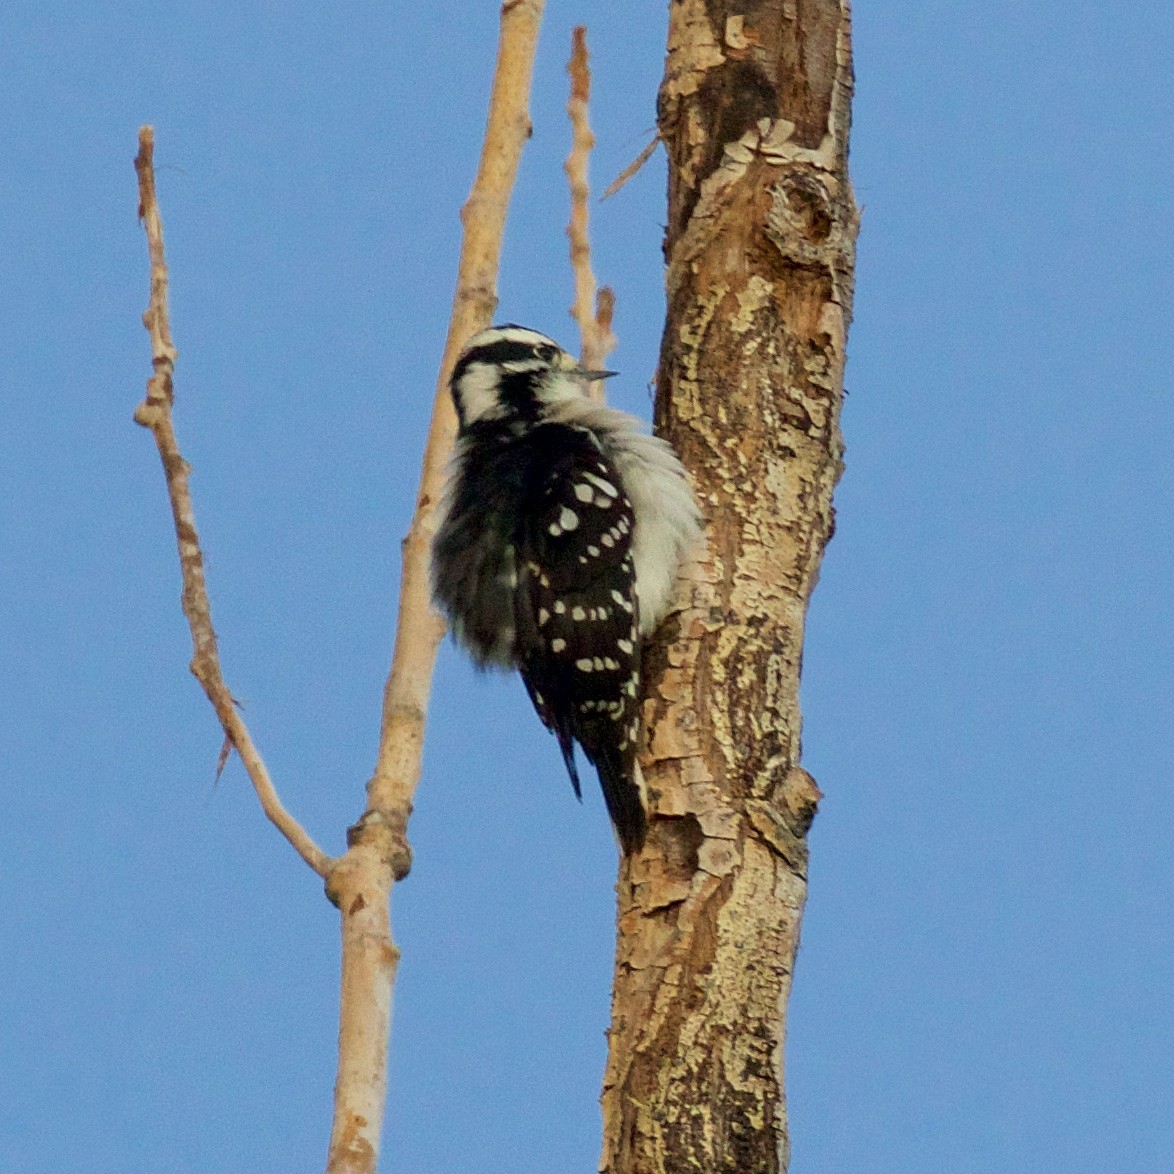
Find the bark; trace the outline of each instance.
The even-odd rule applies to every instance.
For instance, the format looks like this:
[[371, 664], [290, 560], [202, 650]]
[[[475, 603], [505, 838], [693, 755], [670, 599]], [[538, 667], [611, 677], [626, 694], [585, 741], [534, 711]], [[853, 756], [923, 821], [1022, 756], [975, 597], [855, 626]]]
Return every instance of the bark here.
[[848, 0], [771, 0], [737, 6], [730, 0], [673, 0], [658, 125], [670, 159], [666, 252], [668, 305], [655, 421], [691, 470], [707, 520], [707, 550], [686, 573], [677, 610], [649, 650], [644, 717], [649, 736], [643, 761], [654, 810], [648, 847], [621, 868], [610, 1052], [603, 1093], [605, 1174], [784, 1172], [789, 1160], [783, 1061], [785, 1017], [806, 894], [807, 834], [821, 793], [800, 762], [799, 680], [806, 608], [833, 525], [832, 493], [843, 464], [839, 421], [857, 217], [846, 170], [852, 76]]

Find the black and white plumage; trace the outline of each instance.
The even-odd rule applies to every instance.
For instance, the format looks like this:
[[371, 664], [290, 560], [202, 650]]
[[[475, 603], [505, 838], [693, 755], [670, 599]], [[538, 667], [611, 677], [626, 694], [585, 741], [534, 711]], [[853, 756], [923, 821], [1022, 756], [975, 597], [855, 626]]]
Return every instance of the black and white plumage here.
[[483, 331], [470, 339], [454, 368], [451, 385], [460, 428], [432, 551], [432, 597], [477, 666], [519, 670], [541, 720], [556, 736], [577, 796], [581, 791], [573, 753], [576, 741], [598, 772], [607, 807], [624, 853], [642, 846], [647, 824], [642, 780], [637, 763], [641, 643], [668, 611], [678, 568], [700, 534], [700, 517], [682, 466], [668, 443], [647, 434], [637, 418], [586, 399], [586, 383], [611, 373], [586, 371], [552, 340], [532, 330], [510, 325]]

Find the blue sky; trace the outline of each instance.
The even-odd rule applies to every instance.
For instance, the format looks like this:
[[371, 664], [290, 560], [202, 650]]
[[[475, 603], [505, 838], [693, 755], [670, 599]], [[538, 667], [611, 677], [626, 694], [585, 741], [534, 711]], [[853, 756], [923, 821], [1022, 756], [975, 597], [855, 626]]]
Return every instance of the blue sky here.
[[[145, 258], [131, 165], [139, 123], [153, 121], [172, 273], [179, 430], [190, 460], [226, 670], [287, 801], [328, 850], [338, 850], [372, 766], [399, 564], [456, 266], [459, 206], [471, 181], [496, 33], [496, 3], [73, 3], [10, 4], [1, 11], [0, 374], [0, 860], [6, 898], [0, 910], [0, 1167], [32, 1173], [317, 1171], [325, 1154], [336, 1026], [337, 924], [317, 881], [264, 823], [238, 763], [213, 787], [219, 733], [187, 666], [174, 547], [156, 454], [130, 417], [149, 373]], [[854, 183], [864, 211], [837, 531], [812, 608], [804, 673], [805, 761], [828, 796], [812, 833], [812, 885], [790, 1022], [788, 1076], [796, 1174], [1163, 1173], [1174, 1168], [1172, 675], [1170, 318], [1174, 10], [1142, 0], [1124, 16], [1089, 2], [858, 3]], [[614, 845], [595, 789], [580, 809], [517, 682], [475, 677], [447, 646], [440, 657], [423, 782], [412, 829], [417, 865], [394, 899], [395, 933], [405, 953], [396, 998], [385, 1171], [537, 1174], [594, 1168], [611, 962]], [[600, 187], [648, 141], [663, 50], [663, 4], [550, 4], [536, 73], [534, 125], [508, 232], [500, 315], [572, 340], [564, 237], [565, 61], [572, 23], [591, 27]], [[646, 415], [661, 318], [662, 160], [594, 213], [597, 271], [619, 291], [616, 402]]]

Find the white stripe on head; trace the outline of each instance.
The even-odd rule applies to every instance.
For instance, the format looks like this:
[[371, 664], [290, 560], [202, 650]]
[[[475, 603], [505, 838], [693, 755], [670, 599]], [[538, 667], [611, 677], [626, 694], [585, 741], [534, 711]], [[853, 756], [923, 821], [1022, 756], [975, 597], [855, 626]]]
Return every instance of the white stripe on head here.
[[502, 342], [513, 342], [536, 348], [542, 346], [552, 346], [561, 350], [553, 339], [537, 331], [512, 324], [504, 324], [485, 329], [472, 336], [462, 348], [461, 355], [466, 355], [471, 351]]
[[580, 398], [583, 392], [581, 381], [572, 375], [578, 363], [553, 340], [539, 332], [512, 324], [482, 330], [467, 341], [454, 367], [452, 381], [453, 398], [463, 426], [479, 420], [501, 418], [511, 409], [502, 402], [502, 375], [522, 375], [533, 373], [533, 396], [536, 403], [549, 405], [571, 398]]

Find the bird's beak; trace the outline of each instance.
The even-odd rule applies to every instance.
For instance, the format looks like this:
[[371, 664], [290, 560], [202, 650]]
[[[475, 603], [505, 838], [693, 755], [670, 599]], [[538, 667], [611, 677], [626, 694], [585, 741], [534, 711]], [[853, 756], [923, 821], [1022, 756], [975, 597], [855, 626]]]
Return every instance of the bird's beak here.
[[607, 370], [590, 370], [586, 368], [573, 356], [563, 351], [558, 365], [563, 371], [572, 376], [589, 382], [593, 382], [613, 377], [617, 372]]

